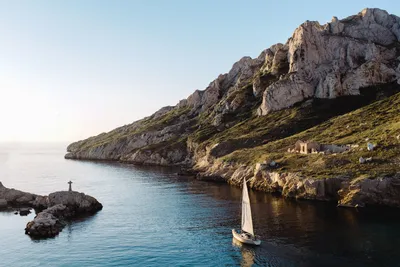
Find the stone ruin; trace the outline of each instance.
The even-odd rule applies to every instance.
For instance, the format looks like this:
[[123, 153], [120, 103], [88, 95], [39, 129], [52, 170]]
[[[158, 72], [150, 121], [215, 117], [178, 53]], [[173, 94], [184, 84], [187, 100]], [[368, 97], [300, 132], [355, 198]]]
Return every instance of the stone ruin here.
[[294, 148], [290, 148], [289, 147], [288, 152], [292, 153], [311, 154], [315, 154], [319, 153], [322, 154], [341, 153], [350, 150], [351, 146], [347, 145], [322, 144], [319, 143], [314, 141], [306, 141], [298, 140], [295, 144]]

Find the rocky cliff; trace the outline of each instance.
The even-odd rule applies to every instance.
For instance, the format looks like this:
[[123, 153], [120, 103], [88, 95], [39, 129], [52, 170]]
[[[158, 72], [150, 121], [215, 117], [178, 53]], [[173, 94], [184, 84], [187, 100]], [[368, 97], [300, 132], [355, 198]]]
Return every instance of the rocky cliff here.
[[[280, 166], [287, 166], [271, 175], [252, 175], [258, 179], [250, 186], [268, 191], [278, 188], [283, 195], [320, 199], [337, 199], [340, 195], [337, 191], [345, 188], [338, 183], [351, 181], [360, 174], [335, 172], [325, 175], [324, 170], [311, 172], [295, 167], [305, 160], [299, 156], [282, 157], [281, 153], [301, 134], [312, 140], [317, 138], [306, 133], [320, 125], [336, 133], [320, 137], [320, 141], [337, 143], [348, 141], [361, 143], [361, 136], [354, 130], [348, 133], [348, 138], [342, 138], [330, 125], [335, 123], [334, 118], [375, 103], [400, 91], [400, 18], [379, 9], [365, 9], [358, 14], [341, 20], [335, 17], [325, 25], [308, 21], [299, 26], [285, 44], [276, 44], [265, 50], [256, 58], [244, 57], [234, 64], [228, 73], [220, 75], [204, 90], [197, 90], [187, 98], [172, 107], [165, 107], [148, 117], [106, 133], [73, 143], [67, 147], [68, 152], [65, 157], [71, 159], [112, 160], [140, 164], [177, 165], [193, 168], [207, 177], [221, 178], [228, 181], [235, 170], [246, 168], [254, 169], [256, 163], [262, 162], [261, 158], [281, 157]], [[321, 196], [316, 192], [287, 189], [271, 178], [279, 176], [297, 183], [306, 176], [310, 183], [322, 186], [318, 178], [323, 173], [325, 179], [332, 179], [327, 186], [329, 193]], [[376, 120], [386, 114], [367, 113], [367, 120], [383, 127], [382, 132], [369, 134], [377, 140], [385, 133], [396, 134], [397, 125], [382, 125]], [[326, 168], [335, 161], [329, 158], [318, 158]], [[395, 175], [390, 167], [380, 173]], [[362, 175], [373, 172], [363, 167]], [[227, 163], [235, 167], [226, 173]], [[379, 103], [390, 107], [390, 101]], [[388, 109], [388, 115], [397, 111]], [[361, 126], [358, 131], [366, 131]], [[346, 121], [346, 114], [341, 121]], [[267, 147], [275, 148], [268, 151]]]

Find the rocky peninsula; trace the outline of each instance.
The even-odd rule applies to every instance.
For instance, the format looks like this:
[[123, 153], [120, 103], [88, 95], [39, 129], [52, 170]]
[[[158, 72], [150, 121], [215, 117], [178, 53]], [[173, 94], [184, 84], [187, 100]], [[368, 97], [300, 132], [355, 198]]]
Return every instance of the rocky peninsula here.
[[52, 193], [47, 196], [42, 196], [4, 187], [0, 181], [0, 209], [15, 208], [34, 208], [37, 213], [33, 221], [27, 223], [25, 230], [25, 233], [33, 237], [52, 237], [61, 232], [65, 225], [64, 220], [71, 219], [79, 215], [92, 214], [102, 209], [102, 204], [92, 197], [75, 191], [61, 191]]
[[[229, 72], [220, 75], [203, 90], [197, 90], [191, 95], [174, 106], [163, 107], [152, 115], [132, 123], [69, 145], [65, 159], [108, 160], [137, 164], [174, 165], [196, 172], [199, 179], [218, 180], [238, 185], [245, 176], [251, 188], [295, 198], [336, 201], [340, 206], [359, 207], [373, 205], [400, 207], [400, 123], [400, 18], [378, 8], [366, 8], [359, 13], [342, 19], [333, 16], [332, 21], [322, 25], [315, 21], [307, 21], [300, 25], [286, 43], [278, 43], [263, 51], [256, 58], [244, 57], [234, 64]], [[352, 148], [342, 153], [317, 153], [311, 154], [291, 153], [297, 140], [311, 140], [321, 143]], [[375, 145], [370, 151], [370, 143]]]

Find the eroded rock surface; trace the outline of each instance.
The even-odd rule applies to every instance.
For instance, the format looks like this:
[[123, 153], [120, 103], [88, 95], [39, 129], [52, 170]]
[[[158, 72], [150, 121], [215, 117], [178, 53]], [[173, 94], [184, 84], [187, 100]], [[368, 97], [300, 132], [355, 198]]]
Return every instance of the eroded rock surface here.
[[382, 205], [396, 207], [400, 207], [400, 173], [391, 177], [385, 177], [373, 179], [356, 179], [353, 181], [344, 183], [341, 190], [339, 192], [340, 197], [339, 204], [340, 206], [349, 207], [363, 207], [367, 205]]
[[65, 224], [62, 220], [64, 218], [68, 218], [68, 211], [66, 205], [59, 204], [48, 208], [37, 214], [34, 220], [27, 223], [25, 230], [25, 233], [31, 236], [36, 237], [52, 237], [58, 234], [64, 228]]
[[72, 191], [60, 191], [49, 194], [49, 196], [42, 196], [37, 198], [34, 204], [37, 208], [47, 207], [46, 209], [38, 213], [34, 219], [34, 220], [28, 223], [25, 230], [26, 234], [36, 237], [51, 237], [59, 233], [64, 226], [63, 219], [68, 219], [81, 214], [92, 214], [102, 209], [102, 204], [92, 197], [83, 193]]
[[381, 205], [395, 207], [400, 207], [400, 174], [389, 177], [370, 179], [358, 179], [352, 180], [345, 177], [321, 178], [317, 179], [300, 176], [296, 173], [283, 173], [275, 172], [269, 164], [262, 163], [258, 163], [254, 166], [224, 164], [218, 161], [204, 171], [197, 174], [198, 179], [214, 181], [224, 181], [230, 184], [240, 186], [245, 178], [249, 182], [248, 186], [253, 189], [273, 193], [277, 193], [286, 197], [300, 199], [328, 201], [336, 201], [340, 207], [364, 207], [370, 205]]
[[[288, 61], [288, 76], [265, 89], [263, 97], [263, 102], [259, 110], [260, 115], [268, 114], [268, 112], [288, 107], [307, 98], [313, 97], [322, 98], [334, 98], [345, 95], [355, 95], [360, 94], [359, 88], [396, 81], [400, 79], [399, 64], [399, 17], [389, 14], [385, 11], [378, 9], [365, 9], [357, 15], [340, 20], [335, 18], [329, 23], [321, 25], [317, 22], [307, 21], [295, 30], [293, 35], [279, 51], [286, 51], [286, 57]], [[265, 68], [270, 71], [271, 60], [267, 60]]]

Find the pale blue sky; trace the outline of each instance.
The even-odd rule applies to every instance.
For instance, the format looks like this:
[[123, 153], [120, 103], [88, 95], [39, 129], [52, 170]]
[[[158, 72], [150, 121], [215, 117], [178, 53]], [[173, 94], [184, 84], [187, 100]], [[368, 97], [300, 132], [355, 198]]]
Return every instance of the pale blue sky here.
[[245, 56], [256, 57], [264, 49], [277, 42], [285, 43], [297, 26], [306, 20], [317, 20], [324, 24], [334, 16], [341, 18], [360, 12], [364, 7], [378, 7], [400, 16], [400, 2], [391, 0], [371, 1], [286, 1], [184, 0], [103, 1], [95, 0], [33, 1], [10, 0], [0, 2], [0, 141], [72, 141], [110, 130], [148, 115], [166, 105], [174, 105], [197, 89], [203, 89], [221, 73], [228, 72], [233, 63]]

